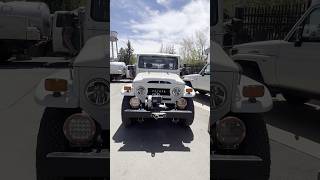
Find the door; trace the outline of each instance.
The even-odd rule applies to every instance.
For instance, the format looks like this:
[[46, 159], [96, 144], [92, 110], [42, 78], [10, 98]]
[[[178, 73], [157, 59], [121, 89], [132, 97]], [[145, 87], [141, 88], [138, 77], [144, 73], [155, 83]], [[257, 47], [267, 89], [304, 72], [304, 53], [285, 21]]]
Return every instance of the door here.
[[278, 78], [280, 85], [297, 90], [301, 90], [309, 92], [314, 93], [320, 94], [320, 85], [319, 81], [320, 73], [320, 14], [320, 8], [315, 8], [317, 9], [312, 10], [302, 23], [298, 26], [302, 33], [301, 37], [302, 43], [301, 45], [296, 45], [295, 40], [296, 34], [287, 42], [282, 45], [277, 63], [277, 70]]
[[88, 1], [86, 16], [85, 22], [84, 37], [84, 42], [85, 42], [92, 37], [96, 36], [101, 35], [107, 34], [107, 21], [109, 18], [109, 11], [107, 11], [109, 5], [108, 1], [104, 0], [90, 0], [92, 1]]
[[197, 89], [209, 92], [210, 90], [210, 64], [209, 64], [207, 65], [206, 65], [200, 73], [199, 77], [193, 82], [193, 86], [196, 90]]
[[52, 33], [53, 51], [55, 52], [66, 53], [70, 51], [64, 46], [63, 37], [63, 30], [65, 22], [65, 21], [67, 18], [68, 13], [63, 11], [56, 11], [53, 18], [53, 23], [52, 27], [53, 27]]

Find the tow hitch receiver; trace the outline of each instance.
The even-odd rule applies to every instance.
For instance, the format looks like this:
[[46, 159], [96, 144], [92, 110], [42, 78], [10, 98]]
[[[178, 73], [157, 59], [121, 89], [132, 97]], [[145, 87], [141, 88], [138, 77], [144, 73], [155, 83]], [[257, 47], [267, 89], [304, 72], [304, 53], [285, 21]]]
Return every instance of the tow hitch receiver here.
[[166, 113], [152, 113], [151, 115], [154, 119], [158, 120], [156, 119], [161, 119], [166, 118]]

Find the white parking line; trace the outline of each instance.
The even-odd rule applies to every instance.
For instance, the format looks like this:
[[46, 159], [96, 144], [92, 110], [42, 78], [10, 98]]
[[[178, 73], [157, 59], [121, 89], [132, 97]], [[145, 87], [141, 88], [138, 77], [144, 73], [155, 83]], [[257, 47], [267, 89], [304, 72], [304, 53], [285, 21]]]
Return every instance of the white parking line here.
[[197, 102], [195, 101], [194, 100], [194, 105], [204, 110], [209, 111], [210, 111], [210, 106], [205, 105]]
[[309, 155], [317, 158], [320, 159], [320, 144], [300, 136], [301, 137], [297, 137], [296, 135], [283, 130], [272, 126], [271, 125], [267, 125], [268, 130], [269, 134], [269, 138], [277, 142], [292, 148], [298, 151], [305, 153]]

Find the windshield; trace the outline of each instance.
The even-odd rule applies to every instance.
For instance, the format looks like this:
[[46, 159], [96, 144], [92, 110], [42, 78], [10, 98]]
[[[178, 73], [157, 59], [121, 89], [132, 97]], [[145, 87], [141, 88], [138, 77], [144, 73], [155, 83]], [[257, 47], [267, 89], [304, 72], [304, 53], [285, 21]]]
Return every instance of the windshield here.
[[210, 22], [211, 26], [215, 26], [218, 22], [218, 0], [214, 0], [210, 2]]
[[173, 70], [177, 70], [178, 68], [178, 58], [176, 57], [172, 57], [154, 56], [140, 56], [139, 58], [139, 62], [138, 66], [139, 68], [152, 69], [162, 69]]
[[91, 6], [91, 16], [93, 20], [100, 22], [107, 22], [108, 16], [109, 15], [108, 10], [108, 1], [104, 0], [93, 0]]

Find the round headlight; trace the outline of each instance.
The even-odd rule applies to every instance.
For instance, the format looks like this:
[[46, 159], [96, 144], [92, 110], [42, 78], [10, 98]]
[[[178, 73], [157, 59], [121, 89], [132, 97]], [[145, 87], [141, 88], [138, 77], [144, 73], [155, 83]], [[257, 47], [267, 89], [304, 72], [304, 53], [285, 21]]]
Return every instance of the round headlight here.
[[110, 91], [109, 84], [106, 80], [101, 78], [97, 78], [90, 81], [87, 85], [85, 90], [85, 94], [88, 101], [95, 105], [100, 106], [106, 105], [109, 101], [109, 95]]
[[182, 90], [178, 87], [176, 87], [172, 89], [172, 94], [175, 96], [180, 96], [182, 94]]
[[142, 97], [145, 96], [146, 92], [146, 89], [144, 87], [140, 86], [141, 87], [138, 87], [136, 92], [138, 97]]
[[246, 128], [244, 123], [239, 119], [235, 117], [227, 117], [217, 122], [216, 131], [217, 139], [221, 144], [224, 148], [228, 148], [232, 149], [238, 147], [243, 141], [246, 135]]
[[186, 108], [187, 104], [187, 100], [184, 98], [179, 98], [181, 99], [177, 100], [176, 104], [178, 109], [182, 110]]
[[96, 126], [94, 120], [89, 117], [88, 115], [84, 114], [75, 114], [73, 115], [72, 115], [68, 118], [67, 119], [64, 124], [63, 131], [65, 135], [69, 142], [75, 145], [86, 145], [90, 143], [94, 137], [94, 136], [96, 132]]
[[140, 104], [140, 99], [138, 97], [134, 97], [130, 99], [130, 106], [135, 109], [139, 108]]
[[222, 84], [215, 82], [214, 82], [212, 87], [211, 85], [211, 91], [210, 96], [212, 97], [211, 100], [211, 107], [215, 110], [223, 106], [226, 101], [227, 97], [227, 93], [226, 89]]

